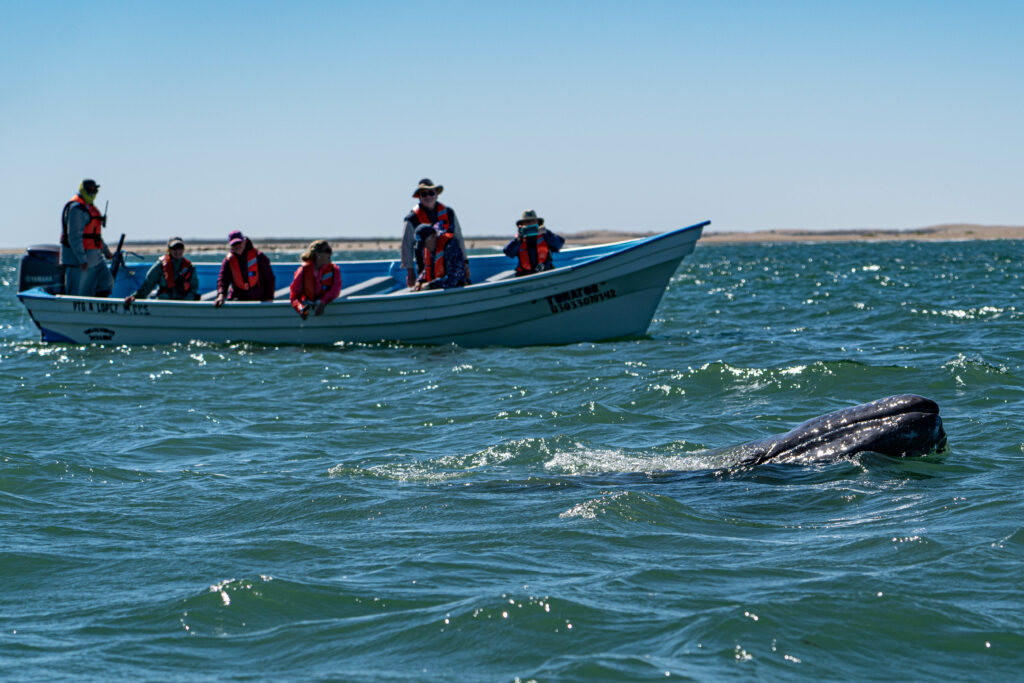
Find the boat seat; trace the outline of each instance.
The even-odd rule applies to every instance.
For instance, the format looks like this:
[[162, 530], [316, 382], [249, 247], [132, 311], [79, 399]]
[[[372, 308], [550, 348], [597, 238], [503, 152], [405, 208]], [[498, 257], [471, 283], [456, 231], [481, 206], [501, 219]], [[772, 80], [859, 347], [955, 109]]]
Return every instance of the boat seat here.
[[397, 284], [395, 278], [389, 275], [371, 278], [352, 286], [340, 289], [339, 298], [345, 298], [353, 296], [363, 296], [373, 294], [381, 293], [389, 290]]
[[516, 272], [514, 269], [510, 270], [502, 271], [491, 276], [485, 279], [484, 282], [494, 282], [504, 280], [515, 276]]
[[[396, 283], [395, 279], [389, 275], [371, 278], [350, 287], [345, 287], [340, 290], [338, 298], [345, 298], [353, 296], [361, 296], [384, 292], [392, 288]], [[274, 300], [285, 300], [290, 299], [290, 284], [289, 286], [277, 289], [274, 296]]]

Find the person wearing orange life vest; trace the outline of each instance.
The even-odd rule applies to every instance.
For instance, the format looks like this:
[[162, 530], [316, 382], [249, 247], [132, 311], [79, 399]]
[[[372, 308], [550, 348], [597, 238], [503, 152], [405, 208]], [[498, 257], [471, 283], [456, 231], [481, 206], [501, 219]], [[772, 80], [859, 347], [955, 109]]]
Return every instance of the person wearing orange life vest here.
[[249, 301], [270, 301], [274, 300], [275, 278], [269, 259], [260, 251], [255, 248], [252, 243], [241, 231], [236, 230], [229, 233], [228, 240], [230, 254], [222, 261], [217, 284], [217, 295], [213, 303], [215, 307], [220, 307], [226, 300]]
[[105, 259], [111, 258], [112, 254], [102, 238], [102, 228], [106, 220], [94, 204], [100, 186], [93, 179], [85, 179], [81, 183], [77, 194], [65, 204], [62, 214], [62, 231], [60, 241], [61, 246], [59, 261], [64, 268], [65, 293], [70, 295], [91, 296], [108, 296], [113, 288], [113, 279]]
[[125, 308], [130, 307], [135, 300], [145, 298], [156, 288], [158, 299], [187, 300], [199, 300], [199, 277], [191, 261], [184, 257], [185, 245], [181, 237], [173, 237], [168, 240], [166, 253], [151, 266], [141, 286], [132, 294], [125, 298]]
[[468, 274], [465, 268], [465, 258], [453, 233], [445, 230], [440, 224], [434, 226], [423, 224], [418, 227], [416, 233], [416, 241], [419, 249], [420, 257], [417, 264], [420, 271], [413, 288], [416, 292], [425, 289], [446, 289], [454, 287], [461, 287], [467, 284]]
[[[445, 230], [451, 232], [457, 241], [460, 250], [465, 257], [466, 251], [460, 224], [454, 210], [437, 199], [444, 189], [443, 185], [436, 185], [428, 178], [423, 178], [419, 182], [412, 196], [419, 201], [405, 217], [403, 236], [401, 248], [401, 268], [406, 271], [406, 284], [410, 287], [414, 286], [417, 276], [417, 261], [419, 257], [415, 236], [417, 228], [424, 224], [434, 225], [440, 223]], [[469, 268], [467, 260], [464, 267], [466, 274], [466, 283], [469, 283]]]
[[336, 299], [341, 289], [341, 276], [339, 266], [331, 262], [332, 248], [326, 240], [317, 240], [311, 243], [301, 258], [304, 264], [296, 270], [290, 288], [290, 301], [292, 306], [304, 320], [312, 310], [316, 317], [322, 315], [326, 304]]
[[543, 218], [538, 217], [534, 210], [526, 210], [517, 222], [517, 236], [503, 250], [507, 256], [517, 260], [516, 277], [552, 269], [554, 266], [551, 254], [560, 251], [565, 242], [563, 238], [545, 228]]

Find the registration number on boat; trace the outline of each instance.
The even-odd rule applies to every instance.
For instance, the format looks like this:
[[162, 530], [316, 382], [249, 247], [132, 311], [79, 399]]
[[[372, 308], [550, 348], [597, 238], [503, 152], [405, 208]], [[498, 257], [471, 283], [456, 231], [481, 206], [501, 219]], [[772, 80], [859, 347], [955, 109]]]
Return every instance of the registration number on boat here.
[[552, 313], [566, 312], [616, 297], [615, 289], [601, 290], [599, 284], [593, 284], [584, 287], [565, 291], [551, 296], [545, 297]]
[[73, 312], [92, 312], [122, 315], [150, 315], [147, 304], [134, 303], [127, 309], [122, 301], [85, 302], [75, 301], [73, 307]]

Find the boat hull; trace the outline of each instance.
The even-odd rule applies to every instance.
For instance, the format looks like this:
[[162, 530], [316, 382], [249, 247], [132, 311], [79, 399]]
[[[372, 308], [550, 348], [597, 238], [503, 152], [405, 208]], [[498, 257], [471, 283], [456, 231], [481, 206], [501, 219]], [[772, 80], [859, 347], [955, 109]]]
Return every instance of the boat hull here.
[[208, 302], [144, 300], [125, 307], [120, 300], [53, 295], [37, 289], [18, 293], [47, 341], [137, 345], [195, 341], [222, 342], [244, 341], [271, 344], [323, 344], [390, 340], [421, 344], [456, 344], [464, 346], [564, 344], [644, 335], [670, 278], [683, 258], [693, 250], [705, 223], [638, 241], [587, 261], [528, 277], [483, 283], [458, 289], [348, 297], [328, 304], [323, 315], [301, 319], [286, 301], [262, 302], [228, 302], [218, 309]]

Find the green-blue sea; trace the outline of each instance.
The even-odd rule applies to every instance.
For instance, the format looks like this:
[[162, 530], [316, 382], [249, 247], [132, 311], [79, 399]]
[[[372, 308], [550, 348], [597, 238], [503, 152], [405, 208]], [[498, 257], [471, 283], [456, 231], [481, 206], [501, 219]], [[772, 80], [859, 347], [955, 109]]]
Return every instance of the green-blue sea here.
[[[1024, 672], [1024, 369], [1021, 241], [699, 245], [674, 274], [646, 338], [524, 349], [362, 344], [310, 347], [199, 344], [129, 347], [46, 344], [16, 297], [18, 257], [0, 258], [0, 678], [7, 680], [196, 680], [225, 679], [374, 681], [781, 680], [1023, 680]], [[779, 433], [815, 415], [896, 393], [918, 393], [938, 401], [950, 441], [947, 451], [908, 461], [870, 454], [831, 464], [730, 469], [705, 457], [705, 451]]]

